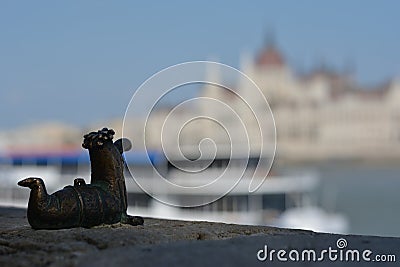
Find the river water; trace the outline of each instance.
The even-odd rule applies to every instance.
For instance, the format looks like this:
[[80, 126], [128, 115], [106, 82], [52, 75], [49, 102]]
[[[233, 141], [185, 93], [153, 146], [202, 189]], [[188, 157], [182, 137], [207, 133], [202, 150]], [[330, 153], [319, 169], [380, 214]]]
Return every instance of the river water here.
[[400, 237], [400, 166], [393, 166], [359, 165], [329, 164], [331, 165], [309, 166], [304, 166], [299, 168], [305, 170], [316, 170], [321, 179], [321, 183], [317, 192], [317, 198], [319, 203], [325, 210], [337, 212], [344, 214], [349, 221], [350, 226], [349, 233], [354, 234], [389, 236], [395, 236]]
[[315, 172], [321, 178], [321, 182], [315, 193], [318, 204], [323, 207], [326, 211], [342, 213], [348, 220], [350, 229], [349, 234], [375, 235], [384, 236], [393, 236], [400, 237], [400, 166], [393, 166], [349, 164], [325, 164], [323, 165], [307, 165], [292, 167], [282, 166], [283, 173], [310, 172]]

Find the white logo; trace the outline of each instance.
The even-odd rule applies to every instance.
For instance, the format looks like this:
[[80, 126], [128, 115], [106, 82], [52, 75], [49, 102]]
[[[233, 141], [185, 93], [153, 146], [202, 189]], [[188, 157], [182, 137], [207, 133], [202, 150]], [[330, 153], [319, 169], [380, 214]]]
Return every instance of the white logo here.
[[347, 240], [343, 238], [339, 238], [336, 243], [337, 247], [340, 249], [346, 248], [347, 246]]
[[336, 262], [334, 261], [347, 262], [358, 262], [362, 261], [367, 262], [396, 262], [396, 254], [375, 254], [369, 249], [360, 250], [347, 248], [348, 244], [347, 240], [344, 238], [339, 238], [336, 242], [337, 249], [330, 246], [324, 249], [318, 249], [306, 248], [301, 250], [295, 249], [288, 250], [284, 249], [271, 249], [266, 245], [256, 253], [258, 261], [276, 261], [276, 260], [284, 262], [288, 261], [297, 262], [301, 261], [316, 262], [329, 261]]
[[[156, 147], [174, 169], [175, 173], [168, 176], [157, 168], [149, 155], [146, 159], [146, 163], [153, 166], [156, 182], [150, 182], [133, 167], [129, 170], [136, 182], [145, 193], [168, 205], [184, 207], [195, 207], [210, 203], [226, 195], [239, 183], [244, 176], [248, 179], [248, 193], [254, 192], [262, 185], [272, 165], [276, 146], [276, 134], [274, 118], [268, 103], [263, 93], [250, 78], [235, 68], [217, 62], [197, 61], [171, 66], [157, 73], [144, 82], [134, 93], [125, 113], [123, 128], [123, 135], [133, 141], [133, 151], [143, 151], [150, 155], [150, 147]], [[183, 100], [163, 113], [158, 111], [159, 103], [168, 98], [169, 94], [184, 95], [186, 87], [197, 86], [202, 88], [202, 94]], [[221, 155], [228, 160], [226, 165], [212, 172], [205, 172]], [[249, 174], [248, 167], [250, 158], [261, 159], [253, 170]], [[172, 198], [171, 195], [189, 196], [194, 195], [202, 197]], [[231, 84], [240, 84], [240, 91], [230, 87]], [[191, 146], [187, 144], [188, 141], [197, 143]], [[137, 120], [139, 115], [146, 119]]]

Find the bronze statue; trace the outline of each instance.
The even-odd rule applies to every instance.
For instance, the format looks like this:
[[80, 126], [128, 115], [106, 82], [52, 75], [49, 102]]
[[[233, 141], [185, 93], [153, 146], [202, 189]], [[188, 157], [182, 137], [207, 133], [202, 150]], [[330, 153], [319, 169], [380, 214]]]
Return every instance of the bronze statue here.
[[102, 224], [112, 224], [120, 222], [132, 225], [142, 225], [144, 221], [140, 216], [131, 216], [127, 214], [127, 196], [124, 176], [123, 174], [125, 163], [122, 153], [131, 149], [131, 143], [127, 138], [120, 139], [113, 143], [112, 140], [115, 133], [112, 129], [104, 128], [96, 132], [92, 132], [84, 136], [82, 147], [89, 150], [91, 165], [91, 184], [86, 184], [83, 178], [78, 178], [74, 180], [74, 185], [66, 187], [50, 195], [48, 195], [42, 178], [27, 178], [18, 182], [20, 186], [31, 188], [27, 214], [28, 220], [32, 228], [37, 229], [57, 229], [77, 227], [90, 227]]

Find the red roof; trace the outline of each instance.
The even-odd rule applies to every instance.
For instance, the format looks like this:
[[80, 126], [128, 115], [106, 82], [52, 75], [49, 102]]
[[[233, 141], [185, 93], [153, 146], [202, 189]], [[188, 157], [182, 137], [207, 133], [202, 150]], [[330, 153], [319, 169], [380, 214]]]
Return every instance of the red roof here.
[[285, 65], [284, 59], [283, 58], [281, 54], [273, 45], [268, 45], [270, 46], [265, 47], [259, 54], [256, 59], [256, 64], [260, 66], [271, 66], [280, 67], [284, 65]]

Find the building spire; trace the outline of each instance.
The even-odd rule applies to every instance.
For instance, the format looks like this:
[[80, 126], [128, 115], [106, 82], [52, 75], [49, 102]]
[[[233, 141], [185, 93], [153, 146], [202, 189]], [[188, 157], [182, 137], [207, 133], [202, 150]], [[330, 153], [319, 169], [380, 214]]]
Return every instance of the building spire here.
[[276, 38], [274, 29], [270, 28], [269, 27], [266, 31], [265, 38], [265, 47], [275, 47], [276, 45]]
[[284, 66], [285, 62], [283, 57], [280, 52], [276, 47], [275, 34], [273, 30], [269, 29], [266, 34], [265, 38], [265, 42], [264, 46], [258, 55], [256, 59], [256, 64], [259, 66], [280, 67]]

